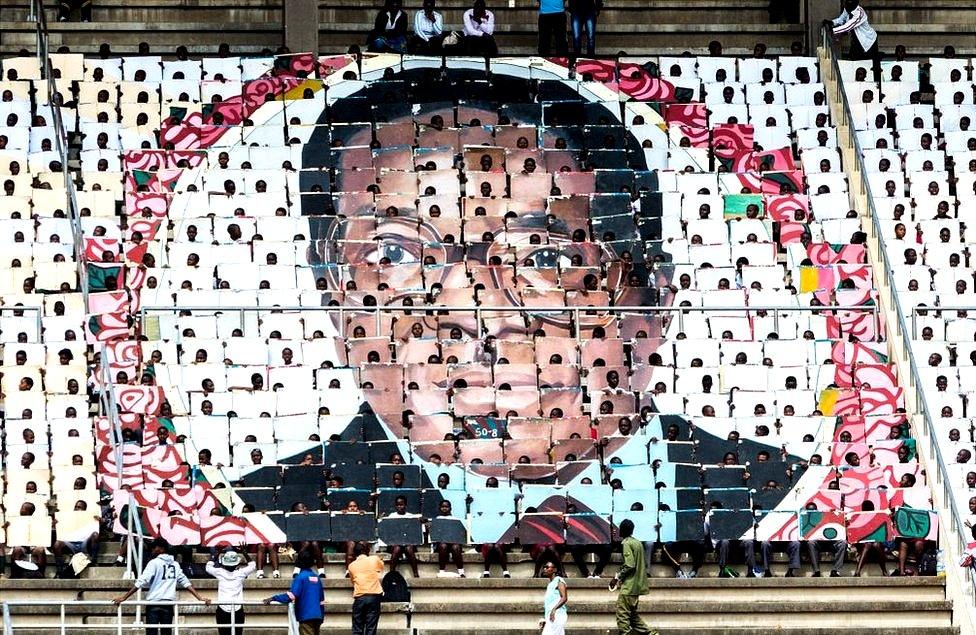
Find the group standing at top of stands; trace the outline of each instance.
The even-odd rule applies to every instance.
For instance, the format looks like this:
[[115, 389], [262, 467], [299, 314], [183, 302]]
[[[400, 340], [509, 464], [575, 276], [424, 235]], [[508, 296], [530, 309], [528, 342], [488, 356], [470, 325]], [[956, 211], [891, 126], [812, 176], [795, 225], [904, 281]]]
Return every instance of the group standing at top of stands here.
[[[462, 54], [489, 57], [499, 54], [494, 36], [495, 16], [486, 6], [485, 0], [474, 0], [472, 7], [463, 13], [461, 32], [445, 30], [443, 15], [435, 9], [435, 0], [424, 0], [422, 9], [414, 14], [414, 34], [407, 37], [407, 14], [402, 8], [402, 0], [386, 0], [383, 9], [379, 11], [367, 39], [368, 50], [372, 52], [405, 53], [431, 55], [442, 54]], [[562, 56], [568, 54], [565, 0], [539, 0], [538, 30], [539, 34], [538, 54], [545, 55], [555, 54]], [[602, 0], [570, 0], [568, 8], [570, 13], [574, 54], [582, 54], [582, 35], [586, 35], [586, 55], [595, 55], [595, 39], [596, 21], [602, 6]]]

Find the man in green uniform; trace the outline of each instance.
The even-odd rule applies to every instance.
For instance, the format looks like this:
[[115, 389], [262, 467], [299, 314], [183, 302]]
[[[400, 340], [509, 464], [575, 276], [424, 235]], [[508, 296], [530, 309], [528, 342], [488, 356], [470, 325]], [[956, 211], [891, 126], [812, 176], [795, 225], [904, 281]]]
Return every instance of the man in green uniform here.
[[638, 634], [643, 635], [657, 635], [657, 631], [649, 628], [639, 616], [638, 605], [639, 597], [648, 593], [644, 547], [642, 543], [633, 537], [634, 523], [627, 518], [620, 523], [619, 530], [622, 541], [623, 562], [618, 573], [611, 582], [610, 589], [620, 588], [616, 608], [616, 620], [620, 635]]

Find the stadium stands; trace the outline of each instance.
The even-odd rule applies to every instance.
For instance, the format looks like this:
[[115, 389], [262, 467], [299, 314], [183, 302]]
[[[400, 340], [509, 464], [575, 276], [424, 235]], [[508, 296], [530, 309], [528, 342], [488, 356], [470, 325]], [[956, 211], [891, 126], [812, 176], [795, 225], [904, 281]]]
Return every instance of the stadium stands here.
[[[880, 323], [859, 221], [852, 211], [816, 59], [652, 58], [566, 62], [524, 58], [472, 59], [436, 59], [302, 55], [172, 61], [150, 56], [99, 59], [53, 56], [62, 117], [77, 151], [87, 308], [78, 292], [70, 225], [51, 152], [50, 112], [34, 58], [4, 59], [3, 141], [4, 209], [11, 251], [5, 355], [4, 383], [9, 478], [5, 495], [8, 546], [47, 547], [54, 508], [57, 539], [73, 543], [91, 534], [98, 488], [112, 495], [118, 533], [136, 516], [147, 531], [183, 545], [333, 543], [380, 538], [387, 546], [444, 542], [573, 548], [608, 542], [621, 517], [635, 519], [641, 539], [663, 543], [703, 541], [706, 517], [712, 540], [885, 542], [894, 539], [934, 540], [938, 528]], [[80, 382], [99, 392], [107, 373], [117, 413], [71, 427], [90, 407]], [[87, 509], [68, 517], [63, 494], [80, 476]], [[82, 340], [92, 345], [97, 369], [87, 378]], [[20, 312], [20, 305], [42, 309], [42, 330]], [[428, 525], [445, 499], [455, 516]], [[37, 496], [33, 516], [10, 513]]]
[[[149, 43], [153, 52], [171, 52], [181, 44], [198, 54], [211, 54], [217, 42], [227, 42], [235, 53], [256, 54], [287, 42], [283, 25], [284, 3], [261, 0], [213, 0], [191, 3], [174, 3], [167, 0], [104, 0], [94, 3], [94, 26], [75, 22], [56, 23], [56, 9], [52, 4], [48, 16], [53, 46], [67, 45], [75, 52], [95, 53], [103, 42], [110, 42], [114, 50], [131, 53], [141, 41]], [[679, 54], [685, 50], [704, 54], [710, 40], [721, 40], [727, 54], [749, 55], [758, 41], [767, 45], [770, 54], [786, 54], [793, 42], [805, 42], [804, 14], [785, 17], [786, 24], [770, 14], [770, 3], [763, 0], [694, 0], [686, 3], [622, 0], [607, 4], [599, 19], [599, 54], [613, 54], [622, 50], [634, 55]], [[976, 11], [969, 0], [942, 0], [922, 6], [905, 0], [875, 0], [867, 4], [872, 23], [880, 33], [882, 51], [890, 54], [899, 43], [907, 47], [911, 55], [941, 53], [945, 44], [953, 44], [960, 55], [976, 53]], [[380, 3], [320, 2], [318, 20], [321, 53], [342, 53], [353, 43], [363, 45]], [[498, 40], [503, 54], [528, 54], [536, 51], [536, 2], [488, 3], [498, 19]], [[8, 54], [35, 47], [33, 25], [28, 19], [28, 2], [13, 0], [0, 7], [0, 20], [6, 27], [0, 35], [0, 52]], [[445, 27], [461, 30], [461, 13], [471, 5], [465, 0], [439, 0], [438, 9], [444, 13]], [[405, 7], [411, 15], [421, 4], [407, 2]], [[813, 4], [809, 21], [818, 22]], [[792, 3], [773, 3], [773, 9]]]
[[963, 520], [971, 519], [976, 502], [971, 498], [976, 476], [971, 467], [973, 430], [969, 410], [969, 391], [967, 382], [974, 359], [970, 327], [973, 298], [967, 231], [968, 220], [976, 210], [976, 133], [971, 130], [971, 121], [976, 118], [970, 60], [931, 57], [926, 64], [884, 62], [881, 85], [867, 81], [858, 63], [842, 63], [850, 108], [855, 115], [854, 125], [862, 154], [882, 243], [889, 261], [901, 311], [907, 325], [927, 415], [931, 418], [940, 457], [948, 466], [952, 505]]

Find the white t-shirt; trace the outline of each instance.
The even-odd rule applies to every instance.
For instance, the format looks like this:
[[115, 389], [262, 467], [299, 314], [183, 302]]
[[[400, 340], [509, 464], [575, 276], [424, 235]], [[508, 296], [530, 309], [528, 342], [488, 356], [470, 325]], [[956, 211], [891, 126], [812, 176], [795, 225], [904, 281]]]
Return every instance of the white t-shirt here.
[[251, 561], [244, 566], [233, 570], [229, 570], [212, 562], [206, 563], [206, 572], [218, 580], [217, 602], [220, 608], [228, 612], [235, 612], [239, 607], [238, 603], [243, 602], [243, 587], [245, 579], [257, 570], [255, 562]]

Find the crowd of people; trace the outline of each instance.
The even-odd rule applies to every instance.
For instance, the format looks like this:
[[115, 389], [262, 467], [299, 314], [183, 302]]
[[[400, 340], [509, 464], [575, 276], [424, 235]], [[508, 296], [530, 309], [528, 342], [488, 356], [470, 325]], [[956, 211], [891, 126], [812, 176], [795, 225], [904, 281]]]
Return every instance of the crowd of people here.
[[[147, 633], [160, 632], [174, 620], [174, 606], [179, 590], [185, 590], [197, 600], [207, 605], [216, 604], [215, 619], [219, 635], [241, 635], [246, 621], [243, 590], [247, 580], [258, 568], [243, 549], [231, 547], [213, 551], [205, 572], [217, 580], [216, 599], [203, 595], [195, 587], [174, 556], [174, 549], [161, 537], [150, 542], [151, 558], [129, 590], [112, 601], [120, 605], [141, 590], [145, 592]], [[652, 545], [636, 539], [634, 521], [625, 518], [620, 524], [615, 549], [621, 553], [619, 571], [609, 579], [609, 589], [618, 593], [615, 615], [619, 633], [654, 633], [639, 614], [639, 598], [649, 593], [650, 562], [649, 555]], [[384, 583], [388, 563], [372, 553], [369, 543], [358, 543], [344, 574], [352, 588], [353, 603], [351, 619], [353, 635], [370, 635], [378, 632], [382, 603], [401, 601]], [[266, 597], [262, 603], [293, 604], [301, 635], [318, 635], [324, 619], [325, 592], [323, 585], [324, 573], [315, 567], [320, 555], [307, 548], [296, 553], [295, 569], [289, 590]], [[542, 599], [543, 609], [540, 625], [543, 635], [563, 635], [568, 621], [569, 587], [559, 551], [551, 545], [538, 551], [539, 560], [535, 576], [549, 579]], [[706, 544], [711, 543], [719, 553], [720, 577], [730, 577], [729, 568], [721, 564], [729, 555], [730, 541], [708, 540], [698, 543], [670, 543], [663, 546], [662, 553], [680, 573], [681, 566], [676, 557], [689, 552], [693, 561], [692, 572], [677, 577], [694, 577], [702, 563]], [[815, 578], [820, 576], [819, 560], [821, 548], [829, 548], [833, 553], [830, 575], [835, 578], [844, 564], [847, 542], [839, 541], [808, 541], [807, 546]], [[800, 542], [774, 543], [762, 542], [763, 569], [750, 568], [749, 576], [768, 575], [770, 554], [776, 549], [786, 550], [789, 560], [788, 577], [798, 571], [800, 559]], [[904, 571], [908, 555], [923, 547], [898, 540], [891, 545], [875, 545], [861, 550], [855, 575], [859, 575], [866, 555], [874, 550], [880, 554], [883, 569], [885, 551], [889, 546], [898, 549], [899, 567]], [[753, 541], [741, 541], [745, 559], [754, 563]], [[597, 566], [601, 569], [609, 559], [609, 548]], [[391, 561], [389, 571], [396, 571]], [[585, 565], [580, 566], [585, 578]]]
[[[378, 12], [372, 29], [367, 38], [368, 51], [383, 53], [407, 53], [423, 55], [451, 54], [490, 57], [499, 54], [495, 36], [495, 18], [493, 12], [487, 9], [485, 0], [475, 0], [471, 8], [463, 12], [461, 30], [451, 30], [445, 23], [443, 14], [436, 10], [435, 0], [424, 0], [422, 9], [414, 14], [412, 36], [408, 31], [408, 17], [402, 6], [402, 0], [386, 0], [383, 9]], [[566, 8], [565, 0], [539, 0], [538, 30], [539, 34], [538, 53], [542, 55], [568, 55]], [[574, 54], [594, 55], [597, 18], [602, 8], [602, 0], [571, 0], [568, 4]], [[586, 39], [585, 50], [582, 43], [584, 35]]]

